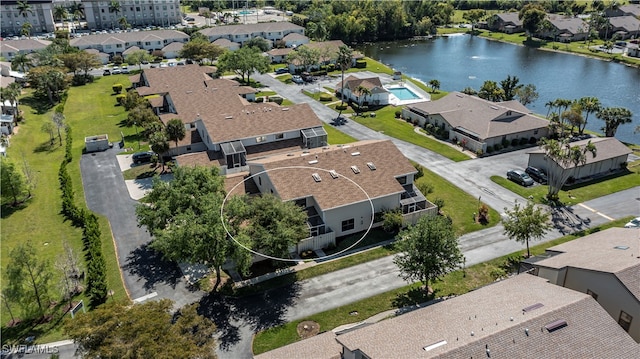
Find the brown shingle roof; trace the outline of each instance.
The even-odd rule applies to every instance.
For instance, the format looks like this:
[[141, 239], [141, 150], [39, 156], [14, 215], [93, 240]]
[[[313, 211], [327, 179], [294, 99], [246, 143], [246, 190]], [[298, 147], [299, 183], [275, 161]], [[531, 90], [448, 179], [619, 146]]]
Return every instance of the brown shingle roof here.
[[[632, 151], [626, 146], [614, 137], [601, 137], [597, 138], [594, 138], [573, 142], [572, 141], [571, 146], [578, 146], [582, 147], [586, 146], [589, 141], [596, 147], [596, 154], [595, 158], [591, 153], [586, 153], [586, 160], [585, 164], [590, 164], [621, 156], [630, 154]], [[528, 153], [544, 153], [544, 150], [539, 148]], [[574, 167], [574, 164], [569, 164], [568, 168]]]
[[[497, 103], [485, 100], [475, 96], [471, 96], [457, 92], [453, 92], [438, 100], [421, 102], [406, 107], [427, 114], [440, 114], [453, 128], [460, 127], [476, 134], [483, 139], [547, 127], [549, 123], [547, 120], [531, 115], [531, 111], [517, 101], [511, 101]], [[505, 117], [510, 110], [512, 114], [508, 119]]]
[[342, 348], [342, 346], [335, 340], [336, 336], [333, 332], [329, 331], [295, 343], [255, 356], [254, 359], [279, 359], [288, 358], [325, 359], [339, 359]]
[[294, 49], [290, 48], [274, 48], [266, 53], [272, 56], [284, 56], [288, 55], [291, 51], [294, 51]]
[[203, 166], [207, 167], [212, 166], [218, 166], [221, 164], [218, 162], [219, 158], [214, 151], [205, 151], [201, 152], [190, 153], [181, 155], [175, 157], [176, 162], [178, 166], [187, 167]]
[[[621, 358], [638, 351], [638, 345], [608, 314], [594, 299], [585, 294], [548, 283], [544, 278], [523, 274], [409, 313], [340, 335], [336, 339], [351, 351], [359, 349], [370, 358], [487, 358], [487, 347], [492, 358]], [[566, 320], [567, 326], [550, 332], [544, 326], [559, 319]], [[526, 312], [522, 309], [537, 303], [544, 304], [540, 308]], [[442, 341], [447, 343], [428, 351], [423, 348]]]
[[11, 50], [16, 52], [21, 51], [28, 52], [37, 50], [42, 49], [51, 44], [51, 41], [46, 40], [32, 39], [21, 39], [19, 40], [6, 40], [0, 41], [0, 47], [3, 49], [0, 51], [5, 52]]
[[[269, 157], [261, 160], [251, 161], [252, 164], [260, 164], [266, 170], [271, 170], [268, 175], [280, 198], [284, 201], [299, 198], [313, 196], [319, 207], [325, 210], [357, 202], [366, 201], [367, 197], [364, 192], [372, 199], [403, 192], [403, 188], [395, 178], [416, 172], [416, 170], [390, 140], [376, 141], [362, 141], [342, 146], [331, 146], [327, 148], [320, 148]], [[312, 173], [319, 173], [322, 182], [317, 182], [312, 178]], [[330, 170], [335, 170], [341, 176], [335, 179], [329, 174]], [[350, 166], [356, 166], [360, 170], [359, 174], [354, 173]], [[371, 170], [368, 166], [369, 161], [374, 164], [376, 170]], [[310, 165], [309, 161], [318, 161]], [[309, 168], [295, 168], [304, 166]]]
[[[388, 92], [385, 90], [379, 77], [362, 78], [358, 78], [355, 76], [351, 75], [344, 80], [344, 87], [347, 88], [353, 92], [360, 86], [362, 86], [370, 90], [377, 89], [373, 92]], [[336, 86], [336, 90], [342, 89], [342, 81]]]

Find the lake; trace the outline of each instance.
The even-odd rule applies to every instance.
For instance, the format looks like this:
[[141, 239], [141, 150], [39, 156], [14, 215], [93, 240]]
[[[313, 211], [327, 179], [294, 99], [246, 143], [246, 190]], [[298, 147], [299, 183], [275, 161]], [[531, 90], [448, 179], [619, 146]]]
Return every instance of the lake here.
[[[640, 133], [633, 134], [635, 127], [640, 124], [640, 69], [582, 56], [558, 53], [493, 41], [468, 35], [456, 35], [447, 37], [439, 37], [429, 40], [413, 40], [378, 43], [356, 47], [367, 56], [377, 60], [411, 77], [419, 79], [427, 83], [433, 79], [440, 80], [442, 91], [460, 91], [466, 87], [472, 87], [477, 91], [487, 79], [498, 83], [509, 75], [517, 76], [522, 84], [535, 84], [540, 98], [526, 107], [539, 114], [546, 115], [548, 110], [543, 104], [558, 98], [577, 99], [588, 96], [597, 97], [605, 107], [625, 107], [633, 113], [633, 123], [620, 126], [615, 137], [622, 141], [640, 144]], [[587, 129], [599, 132], [605, 123], [596, 118], [594, 114], [589, 114]]]

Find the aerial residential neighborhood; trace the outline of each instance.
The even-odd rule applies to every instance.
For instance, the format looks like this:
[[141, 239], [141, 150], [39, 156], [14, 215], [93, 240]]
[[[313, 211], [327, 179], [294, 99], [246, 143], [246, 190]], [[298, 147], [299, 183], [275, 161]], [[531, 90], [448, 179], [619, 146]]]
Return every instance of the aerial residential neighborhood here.
[[529, 357], [632, 358], [640, 351], [640, 176], [640, 100], [635, 96], [639, 68], [640, 5], [637, 1], [549, 2], [381, 1], [97, 1], [4, 1], [0, 7], [2, 20], [0, 126], [2, 358], [140, 358], [418, 358]]

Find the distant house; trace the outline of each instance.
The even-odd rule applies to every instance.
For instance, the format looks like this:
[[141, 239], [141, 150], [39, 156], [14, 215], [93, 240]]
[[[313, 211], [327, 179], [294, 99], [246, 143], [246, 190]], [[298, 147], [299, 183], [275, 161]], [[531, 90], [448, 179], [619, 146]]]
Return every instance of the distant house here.
[[633, 16], [620, 16], [616, 17], [613, 17], [608, 20], [611, 26], [608, 33], [613, 37], [619, 40], [624, 40], [630, 38], [636, 38], [640, 37], [640, 20]]
[[287, 21], [271, 22], [251, 24], [217, 26], [197, 31], [205, 36], [212, 42], [218, 39], [223, 38], [242, 44], [247, 41], [256, 37], [261, 37], [267, 40], [272, 41], [280, 40], [289, 34], [293, 33], [304, 34], [304, 27], [292, 23]]
[[[338, 51], [341, 46], [346, 46], [342, 40], [332, 40], [330, 41], [314, 42], [310, 42], [301, 46], [307, 47], [318, 50], [320, 53], [319, 65], [335, 64]], [[355, 66], [357, 60], [362, 58], [365, 56], [360, 53], [356, 51], [352, 51], [352, 60], [351, 67]], [[289, 66], [290, 72], [294, 73], [296, 70], [300, 70], [303, 66], [297, 61], [290, 63]]]
[[14, 115], [2, 114], [0, 114], [0, 133], [6, 135], [10, 135], [13, 133], [14, 121]]
[[101, 34], [96, 34], [83, 36], [71, 39], [69, 44], [82, 50], [89, 49], [96, 49], [111, 56], [118, 55], [122, 55], [124, 51], [134, 46], [147, 51], [161, 50], [170, 43], [175, 42], [185, 43], [189, 40], [189, 36], [181, 31], [173, 30], [154, 30], [150, 31], [143, 31]]
[[529, 156], [528, 165], [542, 169], [546, 172], [553, 171], [572, 171], [571, 175], [575, 180], [588, 179], [613, 173], [621, 170], [623, 163], [627, 162], [628, 156], [632, 151], [618, 140], [612, 137], [604, 137], [600, 138], [594, 138], [571, 143], [571, 146], [579, 146], [584, 147], [590, 141], [596, 148], [597, 153], [594, 158], [589, 152], [586, 155], [587, 160], [585, 164], [577, 167], [571, 166], [564, 168], [546, 156], [543, 150], [539, 149], [529, 152]]
[[589, 26], [582, 18], [562, 16], [563, 15], [548, 14], [547, 19], [552, 26], [551, 29], [542, 31], [537, 35], [541, 37], [553, 39], [554, 41], [567, 42], [584, 40], [587, 38], [589, 31]]
[[627, 55], [631, 57], [640, 57], [640, 46], [636, 43], [628, 43], [627, 46]]
[[[363, 78], [358, 78], [352, 75], [351, 75], [344, 79], [344, 95], [346, 99], [359, 103], [365, 104], [386, 105], [389, 103], [389, 91], [384, 88], [379, 77]], [[361, 86], [368, 89], [372, 93], [369, 95], [362, 94], [357, 90]], [[336, 92], [339, 92], [343, 90], [343, 85], [340, 81], [335, 88]]]
[[403, 118], [411, 120], [417, 120], [422, 127], [427, 123], [440, 128], [446, 133], [449, 140], [459, 142], [466, 141], [466, 148], [475, 151], [487, 152], [487, 147], [501, 145], [503, 141], [524, 140], [532, 142], [548, 135], [548, 121], [533, 115], [531, 111], [517, 101], [510, 101], [497, 103], [457, 92], [453, 92], [438, 100], [421, 102], [405, 106], [402, 111]]
[[225, 49], [232, 51], [238, 50], [240, 48], [240, 44], [236, 42], [233, 42], [228, 39], [224, 38], [219, 38], [212, 42], [213, 44], [222, 48]]
[[272, 63], [282, 63], [286, 62], [287, 56], [290, 52], [294, 51], [294, 49], [290, 48], [274, 48], [267, 52], [268, 56], [269, 56]]
[[302, 34], [298, 33], [291, 33], [282, 38], [282, 40], [285, 44], [286, 47], [296, 47], [301, 45], [308, 44], [310, 41], [308, 37]]
[[590, 295], [548, 283], [544, 278], [522, 274], [449, 299], [443, 300], [373, 324], [360, 322], [340, 330], [329, 331], [256, 356], [255, 359], [298, 358], [333, 359], [444, 358], [624, 358], [637, 357], [638, 345], [607, 313]]
[[48, 46], [52, 42], [47, 40], [31, 39], [23, 39], [19, 40], [4, 40], [0, 41], [0, 56], [4, 57], [7, 61], [11, 61], [16, 55], [21, 54], [29, 54], [39, 50], [43, 49]]
[[614, 8], [607, 8], [605, 11], [605, 15], [610, 18], [622, 16], [629, 16], [640, 17], [640, 4], [628, 4], [626, 5], [620, 5]]
[[85, 49], [84, 51], [88, 53], [96, 55], [100, 61], [103, 65], [107, 64], [109, 61], [109, 55], [100, 51], [96, 49]]
[[180, 57], [179, 55], [184, 46], [184, 43], [180, 42], [171, 42], [162, 48], [161, 50], [163, 53], [164, 58], [171, 59]]
[[489, 21], [489, 26], [490, 30], [502, 32], [510, 34], [524, 31], [522, 26], [522, 22], [519, 18], [519, 12], [508, 12], [506, 13], [501, 13], [493, 15]]
[[557, 285], [591, 295], [609, 314], [635, 341], [640, 343], [640, 321], [638, 317], [640, 313], [640, 261], [637, 254], [640, 253], [640, 230], [625, 228], [610, 228], [547, 249], [545, 254], [527, 260], [522, 264], [522, 268]]

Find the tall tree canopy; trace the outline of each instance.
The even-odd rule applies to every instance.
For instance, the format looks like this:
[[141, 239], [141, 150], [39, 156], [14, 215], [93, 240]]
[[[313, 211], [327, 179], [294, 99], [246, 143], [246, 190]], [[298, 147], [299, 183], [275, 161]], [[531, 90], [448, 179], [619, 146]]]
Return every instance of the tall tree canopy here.
[[527, 249], [527, 258], [530, 254], [529, 242], [531, 239], [540, 240], [551, 228], [549, 221], [549, 214], [542, 208], [529, 201], [523, 207], [517, 201], [512, 209], [505, 208], [505, 216], [503, 219], [504, 232], [510, 239], [515, 240], [521, 243], [526, 243]]
[[155, 358], [215, 359], [215, 326], [211, 320], [203, 317], [197, 313], [197, 304], [186, 306], [174, 314], [172, 310], [173, 303], [167, 299], [134, 305], [127, 305], [123, 303], [109, 303], [87, 313], [79, 315], [65, 322], [64, 331], [78, 346], [78, 351], [86, 358], [117, 358], [122, 359]]
[[425, 286], [449, 272], [459, 267], [463, 260], [463, 256], [458, 245], [458, 241], [450, 221], [446, 218], [441, 216], [422, 216], [415, 225], [401, 231], [399, 235], [400, 241], [396, 242], [401, 253], [393, 259], [400, 269], [402, 278], [406, 280], [418, 280], [423, 282]]
[[529, 3], [522, 8], [519, 13], [519, 18], [522, 22], [528, 38], [529, 39], [538, 31], [542, 23], [544, 22], [546, 14], [545, 10], [540, 4], [536, 3]]
[[559, 191], [573, 174], [578, 166], [585, 164], [587, 160], [587, 155], [591, 154], [592, 157], [596, 157], [597, 153], [596, 148], [590, 141], [584, 146], [572, 145], [568, 139], [558, 140], [543, 138], [540, 142], [540, 147], [545, 153], [545, 160], [550, 164], [547, 166], [548, 186], [548, 191], [547, 198], [551, 200], [557, 199]]
[[270, 70], [270, 61], [268, 57], [263, 56], [260, 49], [253, 47], [243, 47], [238, 50], [232, 51], [227, 51], [218, 57], [218, 72], [232, 71], [241, 76], [242, 82], [250, 83], [250, 75], [255, 71], [263, 74]]
[[626, 108], [618, 107], [609, 107], [607, 108], [602, 108], [596, 113], [596, 117], [601, 120], [605, 121], [605, 125], [602, 129], [606, 137], [614, 137], [616, 133], [619, 126], [625, 124], [632, 122], [632, 112]]
[[3, 202], [9, 202], [14, 206], [27, 199], [30, 192], [24, 173], [10, 160], [3, 157], [0, 160], [0, 176], [1, 194]]
[[205, 59], [208, 59], [212, 61], [218, 58], [224, 51], [222, 48], [210, 42], [206, 39], [197, 38], [190, 41], [185, 44], [179, 53], [180, 57], [192, 60], [196, 62], [199, 62]]

